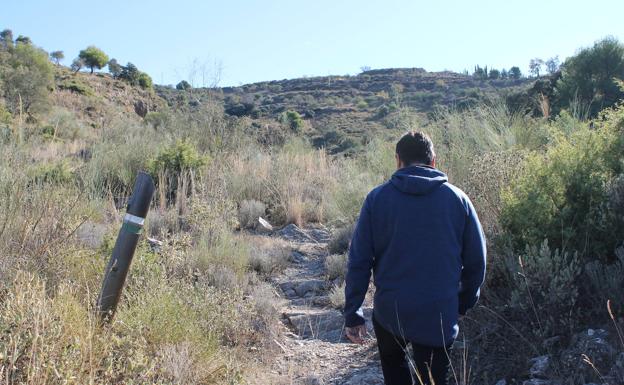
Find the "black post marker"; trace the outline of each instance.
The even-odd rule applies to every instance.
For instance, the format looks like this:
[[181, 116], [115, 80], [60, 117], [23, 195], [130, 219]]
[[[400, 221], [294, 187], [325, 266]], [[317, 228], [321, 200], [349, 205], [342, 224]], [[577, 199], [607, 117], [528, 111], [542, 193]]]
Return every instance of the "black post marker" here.
[[97, 301], [97, 313], [104, 322], [110, 320], [113, 316], [120, 298], [126, 278], [144, 223], [155, 188], [152, 178], [146, 172], [139, 172], [133, 190], [132, 196], [129, 200], [125, 217], [114, 247], [111, 258], [106, 268], [101, 291]]

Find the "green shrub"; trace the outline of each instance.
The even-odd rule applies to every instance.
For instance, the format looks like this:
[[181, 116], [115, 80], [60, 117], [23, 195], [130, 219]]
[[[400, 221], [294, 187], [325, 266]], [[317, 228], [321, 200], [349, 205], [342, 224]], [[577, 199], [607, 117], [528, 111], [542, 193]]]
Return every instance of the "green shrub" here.
[[356, 104], [356, 108], [357, 108], [360, 110], [364, 110], [368, 108], [368, 103], [363, 99], [361, 98], [357, 100]]
[[140, 72], [138, 76], [138, 82], [139, 86], [145, 89], [152, 89], [153, 87], [153, 83], [152, 79], [148, 74], [144, 72]]
[[91, 96], [95, 95], [94, 90], [87, 83], [83, 82], [75, 76], [68, 79], [64, 79], [60, 82], [57, 85], [59, 89], [67, 90], [83, 95], [87, 96]]
[[62, 184], [72, 182], [74, 175], [67, 161], [59, 161], [52, 163], [45, 163], [35, 166], [30, 172], [32, 180], [36, 183], [41, 183]]
[[289, 110], [280, 115], [280, 122], [285, 125], [293, 131], [298, 132], [303, 126], [303, 120], [300, 114], [297, 111]]
[[12, 119], [11, 113], [7, 110], [4, 104], [0, 102], [0, 125], [7, 125], [7, 126], [11, 123]]
[[624, 228], [617, 226], [618, 220], [606, 207], [609, 193], [608, 187], [624, 167], [621, 156], [624, 152], [624, 137], [622, 130], [624, 119], [624, 108], [606, 114], [603, 122], [595, 122], [595, 130], [585, 125], [569, 135], [559, 132], [554, 133], [553, 143], [544, 154], [536, 153], [529, 156], [521, 174], [503, 191], [502, 202], [501, 223], [515, 249], [521, 249], [528, 244], [535, 244], [545, 237], [553, 247], [581, 253], [582, 257], [607, 258], [613, 255], [617, 243], [624, 239]]
[[194, 146], [188, 142], [179, 140], [175, 144], [161, 150], [159, 154], [150, 163], [150, 169], [153, 174], [156, 175], [160, 172], [170, 172], [176, 174], [178, 174], [183, 171], [195, 171], [207, 163], [208, 158], [199, 154]]

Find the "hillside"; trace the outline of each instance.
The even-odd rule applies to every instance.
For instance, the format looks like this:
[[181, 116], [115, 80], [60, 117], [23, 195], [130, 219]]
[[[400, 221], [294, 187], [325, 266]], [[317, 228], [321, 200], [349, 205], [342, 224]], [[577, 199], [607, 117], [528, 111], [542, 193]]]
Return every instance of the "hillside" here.
[[428, 72], [421, 68], [390, 68], [365, 71], [355, 76], [327, 76], [270, 81], [225, 88], [177, 90], [169, 87], [156, 86], [156, 92], [167, 101], [172, 109], [182, 110], [191, 109], [216, 96], [223, 104], [227, 115], [251, 118], [256, 127], [265, 127], [273, 125], [285, 111], [297, 111], [307, 123], [305, 132], [317, 146], [324, 146], [337, 152], [347, 149], [338, 142], [346, 137], [355, 142], [350, 147], [364, 144], [378, 132], [388, 128], [398, 128], [401, 124], [396, 117], [406, 108], [425, 117], [433, 114], [440, 107], [464, 109], [493, 98], [525, 93], [535, 81], [527, 78], [513, 79], [479, 80], [472, 76], [450, 72]]

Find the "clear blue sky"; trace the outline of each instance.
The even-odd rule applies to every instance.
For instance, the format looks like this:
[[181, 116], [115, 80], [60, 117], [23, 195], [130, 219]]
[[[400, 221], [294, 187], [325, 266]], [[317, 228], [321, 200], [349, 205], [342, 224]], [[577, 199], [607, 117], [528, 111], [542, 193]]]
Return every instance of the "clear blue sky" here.
[[[69, 64], [82, 48], [94, 44], [122, 63], [131, 62], [152, 76], [156, 83], [173, 84], [188, 77], [192, 62], [206, 65], [206, 78], [214, 71], [216, 61], [222, 65], [220, 85], [235, 85], [258, 81], [331, 74], [338, 75], [359, 73], [361, 65], [376, 68], [399, 67], [422, 67], [430, 71], [471, 69], [477, 64], [500, 68], [518, 65], [526, 73], [529, 60], [534, 57], [546, 58], [557, 55], [563, 58], [607, 35], [612, 35], [624, 42], [624, 0], [594, 0], [589, 2], [577, 0], [532, 0], [521, 2], [462, 0], [445, 1], [441, 0], [360, 0], [265, 0], [261, 1], [225, 0], [111, 0], [100, 2], [82, 2], [63, 0], [10, 0], [4, 2], [0, 16], [0, 29], [11, 28], [16, 35], [23, 34], [48, 51], [63, 50], [66, 56], [65, 64]], [[202, 85], [201, 69], [195, 77], [195, 84]]]

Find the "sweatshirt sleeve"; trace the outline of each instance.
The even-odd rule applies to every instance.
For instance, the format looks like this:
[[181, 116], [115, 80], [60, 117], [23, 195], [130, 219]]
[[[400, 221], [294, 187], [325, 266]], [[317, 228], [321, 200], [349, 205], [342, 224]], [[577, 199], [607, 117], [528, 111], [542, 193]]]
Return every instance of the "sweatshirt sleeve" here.
[[467, 199], [468, 209], [468, 214], [463, 236], [462, 260], [463, 266], [461, 277], [461, 286], [459, 296], [459, 314], [463, 315], [477, 303], [480, 293], [480, 286], [484, 283], [486, 268], [486, 242], [484, 234], [476, 212], [471, 202]]
[[345, 306], [344, 310], [345, 322], [345, 326], [350, 327], [357, 326], [365, 323], [361, 307], [368, 289], [369, 282], [374, 259], [374, 253], [372, 235], [372, 227], [370, 209], [370, 194], [365, 201], [360, 214], [353, 236], [349, 252], [348, 263], [345, 286]]

